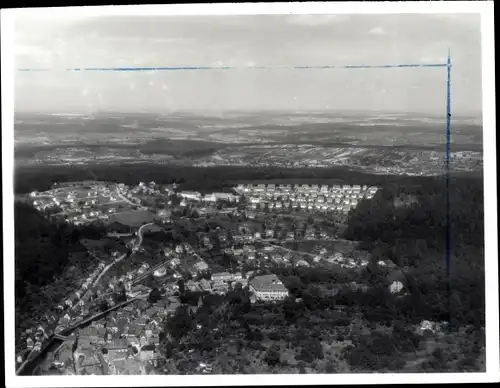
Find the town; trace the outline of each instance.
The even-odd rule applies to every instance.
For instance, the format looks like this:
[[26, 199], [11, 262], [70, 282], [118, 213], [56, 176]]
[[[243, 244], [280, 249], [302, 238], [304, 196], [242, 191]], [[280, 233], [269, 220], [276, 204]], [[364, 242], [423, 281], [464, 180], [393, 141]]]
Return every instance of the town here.
[[[202, 193], [183, 191], [175, 185], [159, 185], [153, 182], [128, 187], [121, 183], [87, 182], [56, 183], [50, 191], [30, 193], [29, 200], [40, 211], [45, 211], [48, 216], [68, 223], [105, 226], [107, 233], [106, 239], [80, 241], [96, 261], [79, 280], [80, 286], [44, 315], [38, 325], [23, 332], [16, 361], [19, 367], [42, 350], [46, 341], [55, 336], [63, 342], [48, 354], [41, 367], [47, 373], [80, 374], [97, 374], [146, 373], [157, 368], [162, 356], [158, 351], [163, 322], [172, 317], [183, 303], [185, 291], [199, 296], [190, 311], [203, 305], [207, 295], [223, 296], [238, 287], [250, 290], [252, 304], [282, 301], [291, 295], [273, 268], [321, 268], [327, 271], [337, 268], [358, 269], [368, 265], [369, 257], [355, 242], [339, 239], [339, 233], [347, 213], [361, 201], [372, 199], [377, 192], [377, 187], [340, 185], [238, 184], [231, 193]], [[404, 279], [395, 275], [390, 284], [390, 293], [404, 295]], [[397, 274], [399, 270], [389, 259], [378, 264]], [[343, 286], [367, 291], [366, 284], [354, 282]], [[196, 369], [204, 373], [211, 373], [211, 365], [201, 362]], [[168, 238], [154, 238], [166, 234]]]

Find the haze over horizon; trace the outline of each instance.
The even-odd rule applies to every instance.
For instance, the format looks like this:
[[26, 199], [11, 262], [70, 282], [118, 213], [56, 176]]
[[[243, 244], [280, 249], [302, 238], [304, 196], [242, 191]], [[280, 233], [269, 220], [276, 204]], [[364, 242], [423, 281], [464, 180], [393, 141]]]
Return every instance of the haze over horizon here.
[[[15, 28], [16, 68], [49, 69], [43, 72], [16, 72], [15, 109], [19, 112], [97, 113], [101, 111], [163, 113], [186, 112], [249, 112], [270, 111], [345, 112], [350, 111], [379, 112], [414, 112], [438, 115], [445, 114], [446, 77], [444, 68], [354, 69], [290, 69], [294, 66], [403, 64], [412, 63], [445, 63], [448, 47], [452, 54], [452, 115], [480, 115], [482, 105], [481, 84], [481, 36], [479, 15], [469, 14], [394, 14], [390, 15], [272, 15], [228, 16], [132, 16], [72, 18], [65, 20], [18, 19]], [[222, 70], [112, 72], [64, 71], [68, 68], [143, 66], [231, 66], [239, 69]], [[244, 69], [249, 66], [285, 66], [287, 69]]]

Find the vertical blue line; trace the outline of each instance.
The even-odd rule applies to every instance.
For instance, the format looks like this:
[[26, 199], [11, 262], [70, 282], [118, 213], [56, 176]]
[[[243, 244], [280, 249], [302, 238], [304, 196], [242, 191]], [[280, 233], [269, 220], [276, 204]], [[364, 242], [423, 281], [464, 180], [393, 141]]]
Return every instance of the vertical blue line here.
[[447, 64], [447, 71], [446, 112], [446, 149], [445, 153], [446, 193], [446, 268], [447, 276], [449, 279], [450, 273], [451, 236], [450, 223], [450, 197], [449, 193], [450, 179], [450, 154], [451, 132], [451, 56], [450, 51], [448, 51]]
[[446, 227], [445, 244], [446, 276], [448, 307], [448, 321], [450, 324], [449, 329], [453, 331], [453, 326], [455, 326], [455, 322], [452, 322], [453, 312], [453, 308], [451, 301], [451, 295], [452, 291], [450, 274], [451, 274], [450, 262], [451, 258], [451, 240], [450, 211], [450, 195], [449, 191], [450, 185], [450, 155], [451, 121], [451, 57], [450, 50], [448, 50], [447, 65], [446, 106], [446, 140], [445, 163], [445, 177], [446, 185], [445, 189], [446, 203]]

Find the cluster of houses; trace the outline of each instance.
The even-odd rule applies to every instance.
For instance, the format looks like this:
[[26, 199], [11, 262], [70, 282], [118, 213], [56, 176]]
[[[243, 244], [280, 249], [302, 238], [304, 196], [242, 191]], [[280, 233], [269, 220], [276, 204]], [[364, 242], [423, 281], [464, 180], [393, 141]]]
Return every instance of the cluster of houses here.
[[[77, 348], [75, 354], [81, 355], [82, 363], [78, 366], [84, 370], [87, 366], [91, 368], [96, 365], [107, 370], [109, 374], [119, 374], [126, 373], [127, 360], [134, 358], [142, 363], [148, 362], [155, 366], [159, 356], [158, 349], [160, 342], [161, 325], [164, 318], [173, 313], [180, 304], [177, 300], [164, 300], [151, 307], [147, 301], [140, 300], [117, 311], [110, 312], [105, 319], [101, 319], [93, 322], [88, 326], [80, 330], [70, 338], [73, 342], [77, 337]], [[53, 362], [61, 364], [61, 357]]]
[[315, 185], [267, 184], [239, 184], [234, 190], [247, 198], [249, 205], [251, 209], [259, 209], [266, 208], [278, 211], [282, 210], [299, 209], [311, 211], [334, 211], [346, 213], [352, 208], [357, 206], [358, 202], [363, 198], [372, 199], [379, 188], [373, 186], [359, 185]]
[[235, 195], [231, 193], [223, 193], [219, 192], [203, 195], [199, 192], [187, 191], [183, 191], [177, 194], [183, 199], [181, 202], [181, 206], [185, 206], [187, 204], [187, 200], [192, 201], [200, 202], [204, 202], [208, 204], [213, 203], [211, 204], [221, 201], [229, 202], [230, 203], [234, 203], [239, 201], [240, 197], [239, 195]]
[[344, 268], [357, 268], [367, 266], [369, 261], [365, 258], [358, 260], [352, 257], [343, 255], [342, 253], [338, 252], [330, 256], [327, 256], [326, 249], [321, 250], [319, 255], [317, 255], [313, 258], [313, 262], [317, 263], [323, 260], [331, 264], [336, 264]]
[[[83, 282], [81, 286], [77, 291], [73, 292], [60, 304], [56, 308], [62, 313], [59, 319], [53, 314], [49, 313], [44, 315], [43, 319], [47, 324], [47, 328], [40, 324], [36, 330], [32, 329], [27, 329], [23, 336], [26, 342], [26, 350], [33, 351], [40, 351], [44, 342], [52, 333], [60, 333], [70, 325], [76, 323], [90, 313], [82, 298], [85, 293], [91, 286], [93, 282], [105, 265], [101, 262], [89, 275]], [[17, 361], [23, 358], [20, 354]], [[51, 328], [54, 328], [53, 332]]]
[[[45, 328], [40, 324], [35, 330], [31, 329], [27, 329], [26, 332], [27, 337], [26, 340], [26, 349], [30, 351], [40, 351], [43, 343], [48, 338], [48, 334], [46, 333]], [[18, 362], [22, 362], [22, 358], [21, 360], [17, 360]], [[18, 357], [22, 357], [20, 354]]]
[[61, 316], [57, 322], [57, 325], [54, 331], [57, 333], [61, 332], [71, 324], [81, 320], [90, 313], [90, 311], [83, 298], [83, 297], [92, 286], [94, 282], [101, 272], [105, 267], [104, 262], [100, 262], [97, 266], [87, 277], [82, 283], [80, 287], [77, 291], [71, 293], [63, 302], [57, 306], [57, 309], [65, 314]]
[[61, 208], [61, 213], [65, 215], [66, 222], [80, 225], [97, 220], [107, 221], [109, 218], [106, 213], [99, 209], [100, 202], [99, 198], [112, 202], [120, 200], [115, 194], [111, 191], [107, 185], [101, 182], [98, 182], [91, 185], [91, 189], [83, 192], [81, 186], [74, 186], [79, 188], [71, 190], [72, 185], [61, 187], [57, 187], [43, 193], [39, 193], [35, 191], [30, 194], [33, 199], [33, 205], [38, 211], [47, 210], [53, 208]]
[[40, 324], [37, 330], [32, 329], [28, 329], [23, 333], [22, 337], [26, 342], [26, 347], [21, 353], [27, 350], [32, 351], [40, 351], [44, 340], [54, 333], [56, 334], [60, 333], [70, 326], [76, 324], [81, 321], [91, 313], [87, 302], [85, 303], [84, 297], [91, 288], [94, 282], [101, 272], [105, 267], [104, 262], [100, 261], [98, 265], [92, 270], [82, 282], [79, 288], [73, 292], [64, 300], [54, 308], [60, 313], [46, 313], [42, 318], [44, 324]]
[[[134, 193], [135, 194], [152, 195], [159, 195], [160, 193], [159, 186], [153, 181], [152, 181], [148, 183], [141, 182], [136, 186], [132, 188], [128, 191], [127, 196], [129, 198], [133, 198]], [[120, 191], [124, 192], [128, 189], [127, 188], [123, 183], [119, 183], [118, 187]]]
[[229, 289], [230, 284], [234, 287], [239, 282], [243, 287], [247, 285], [248, 279], [242, 276], [241, 271], [233, 274], [228, 272], [222, 272], [220, 273], [215, 273], [211, 275], [211, 283], [204, 278], [200, 283], [204, 290], [219, 294], [225, 294]]
[[227, 293], [230, 287], [234, 287], [239, 283], [243, 287], [249, 286], [249, 289], [253, 292], [252, 302], [261, 301], [266, 301], [281, 300], [285, 298], [289, 295], [286, 288], [276, 275], [270, 274], [271, 275], [254, 276], [253, 270], [244, 275], [240, 272], [233, 273], [227, 272], [212, 273], [210, 280], [204, 278], [197, 282], [191, 281], [186, 282], [186, 287], [194, 291], [206, 291], [217, 294], [223, 295]]
[[[193, 248], [189, 243], [183, 243], [176, 245], [174, 249], [166, 248], [164, 250], [164, 254], [168, 261], [167, 265], [174, 269], [182, 268], [194, 276], [201, 272], [205, 271], [209, 269], [208, 265], [203, 259]], [[158, 276], [163, 276], [163, 270]], [[166, 266], [165, 268], [165, 274], [166, 272]]]

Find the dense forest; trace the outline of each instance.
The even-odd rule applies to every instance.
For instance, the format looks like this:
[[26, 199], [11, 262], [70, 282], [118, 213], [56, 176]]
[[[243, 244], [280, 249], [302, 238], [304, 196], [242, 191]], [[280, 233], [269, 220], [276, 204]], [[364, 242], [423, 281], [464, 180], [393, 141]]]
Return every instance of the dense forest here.
[[394, 183], [384, 186], [371, 201], [362, 201], [357, 208], [350, 213], [348, 226], [343, 237], [361, 242], [365, 249], [371, 250], [373, 262], [370, 268], [373, 272], [379, 271], [376, 264], [381, 259], [390, 259], [404, 270], [407, 285], [410, 296], [399, 300], [395, 306], [399, 312], [411, 316], [439, 320], [448, 320], [453, 323], [484, 325], [485, 298], [484, 275], [484, 214], [483, 183], [481, 179], [471, 177], [451, 178], [449, 186], [449, 207], [447, 207], [446, 186], [443, 178], [423, 181], [418, 185], [410, 185]]

